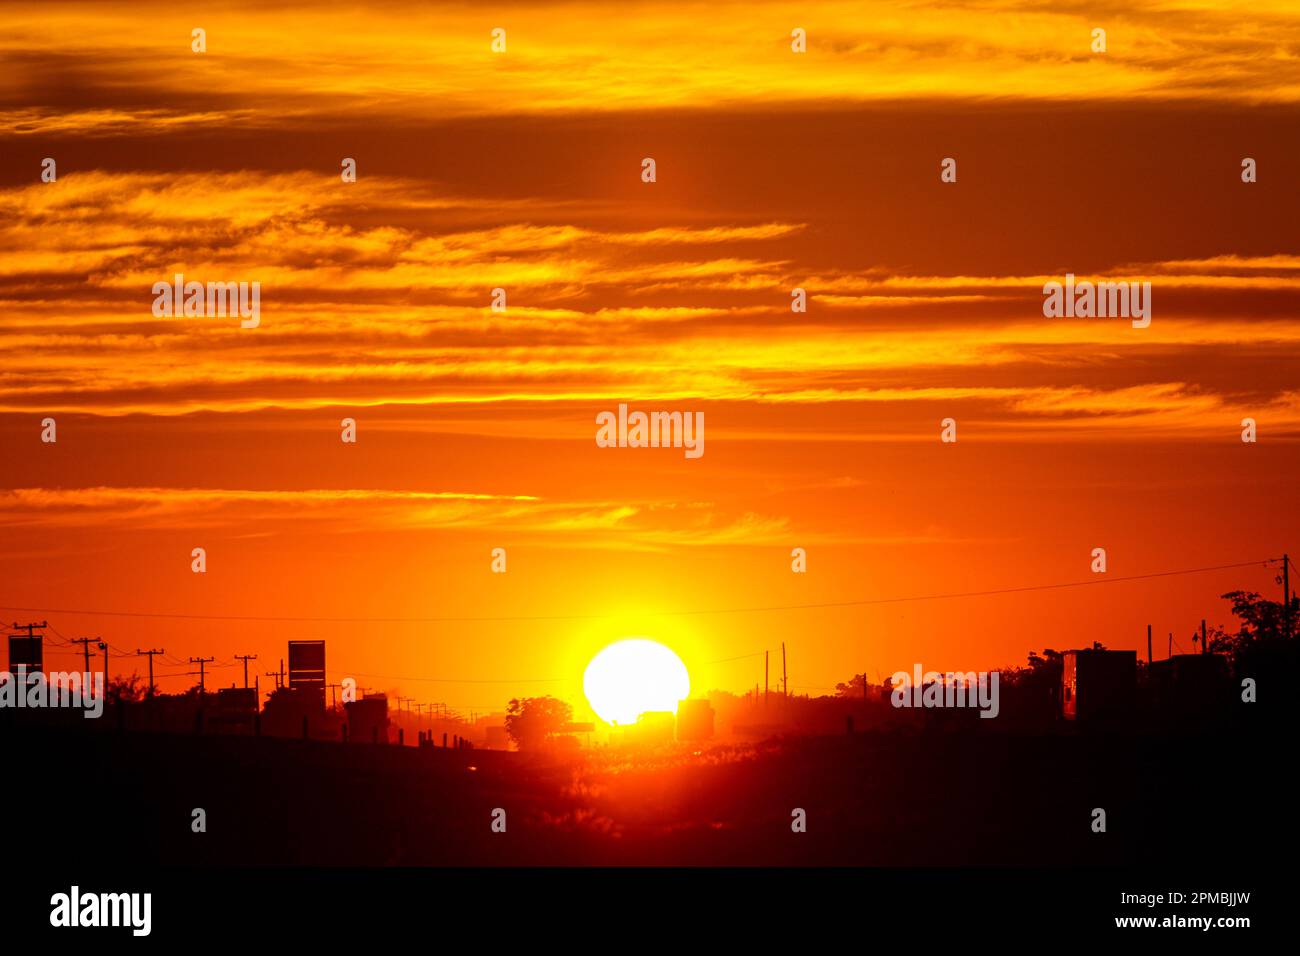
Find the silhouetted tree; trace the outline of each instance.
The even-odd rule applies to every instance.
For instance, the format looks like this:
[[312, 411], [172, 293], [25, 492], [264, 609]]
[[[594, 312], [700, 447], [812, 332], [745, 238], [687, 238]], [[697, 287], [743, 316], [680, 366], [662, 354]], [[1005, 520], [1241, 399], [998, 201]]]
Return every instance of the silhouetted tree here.
[[[1016, 669], [1013, 682], [1037, 686], [1055, 686], [1061, 679], [1063, 653], [1046, 647], [1041, 655], [1031, 651], [1027, 657], [1028, 667]], [[1094, 642], [1094, 649], [1104, 649], [1098, 642]]]
[[1004, 689], [1003, 711], [1009, 718], [1035, 724], [1052, 719], [1058, 708], [1063, 666], [1063, 653], [1048, 648], [1039, 653], [1031, 651], [1027, 657], [1027, 666], [1000, 669], [1000, 682]]
[[572, 722], [572, 707], [568, 703], [549, 696], [531, 698], [513, 699], [509, 702], [505, 723], [507, 733], [521, 750], [541, 748], [562, 731], [563, 727]]
[[1292, 597], [1289, 616], [1282, 602], [1263, 599], [1258, 593], [1238, 590], [1220, 596], [1231, 603], [1233, 615], [1241, 621], [1241, 627], [1234, 633], [1218, 626], [1209, 629], [1207, 636], [1212, 652], [1228, 654], [1236, 660], [1251, 645], [1279, 642], [1286, 638], [1288, 628], [1294, 633], [1296, 620], [1300, 617], [1300, 597]]
[[869, 691], [870, 683], [865, 673], [863, 674], [856, 674], [847, 682], [836, 683], [835, 691], [836, 697], [860, 700], [865, 698], [865, 692]]
[[146, 688], [141, 685], [141, 677], [134, 672], [130, 677], [117, 676], [109, 679], [106, 686], [105, 695], [107, 700], [111, 703], [122, 701], [130, 703], [139, 702], [145, 696]]

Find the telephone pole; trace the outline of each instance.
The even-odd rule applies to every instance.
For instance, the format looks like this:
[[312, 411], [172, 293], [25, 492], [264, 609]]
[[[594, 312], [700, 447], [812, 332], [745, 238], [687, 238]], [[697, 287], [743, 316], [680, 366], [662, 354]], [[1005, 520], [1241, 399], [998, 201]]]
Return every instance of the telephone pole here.
[[270, 676], [275, 678], [275, 685], [277, 690], [281, 688], [281, 672], [277, 671], [265, 672], [265, 676]]
[[104, 660], [104, 679], [106, 685], [108, 681], [108, 647], [107, 643], [101, 640], [98, 644], [99, 649], [103, 650]]
[[149, 676], [149, 697], [155, 696], [155, 690], [153, 668], [153, 658], [155, 655], [164, 654], [166, 650], [160, 649], [141, 650], [137, 648], [136, 656], [148, 656]]
[[1290, 639], [1292, 632], [1289, 581], [1289, 556], [1284, 553], [1282, 560], [1282, 580], [1284, 592], [1284, 598], [1283, 619], [1285, 631], [1285, 637]]
[[768, 704], [769, 685], [769, 665], [770, 651], [765, 651], [765, 668], [764, 691], [763, 701], [765, 706]]
[[215, 657], [199, 658], [189, 657], [189, 663], [198, 663], [200, 666], [200, 695], [206, 694], [205, 687], [205, 671], [204, 664], [215, 661]]
[[[36, 629], [44, 630], [48, 626], [47, 622], [43, 621], [38, 623], [34, 622], [20, 625], [16, 622], [12, 623], [11, 628], [14, 632], [25, 630], [28, 643], [23, 658], [23, 663], [16, 667], [10, 662], [11, 670], [15, 671], [15, 678], [18, 673], [43, 670], [44, 666], [43, 653], [43, 642], [44, 634], [35, 634]], [[11, 638], [20, 639], [19, 634], [12, 634]]]
[[92, 642], [100, 644], [100, 638], [72, 638], [70, 643], [83, 645], [84, 661], [84, 672], [90, 674], [89, 651], [89, 647]]
[[257, 660], [257, 655], [234, 655], [234, 659], [243, 661], [243, 685], [246, 690], [248, 687], [248, 660]]
[[[44, 630], [49, 625], [43, 621], [38, 623], [34, 622], [26, 624], [19, 624], [16, 622], [11, 623], [11, 630], [16, 631], [24, 630], [27, 631], [26, 638], [30, 640], [39, 640], [43, 643], [43, 634], [35, 634], [36, 629]], [[20, 635], [14, 634], [13, 637], [17, 638]]]
[[782, 668], [783, 672], [782, 676], [783, 690], [783, 695], [788, 699], [788, 676], [786, 668], [786, 654], [785, 643], [782, 641]]

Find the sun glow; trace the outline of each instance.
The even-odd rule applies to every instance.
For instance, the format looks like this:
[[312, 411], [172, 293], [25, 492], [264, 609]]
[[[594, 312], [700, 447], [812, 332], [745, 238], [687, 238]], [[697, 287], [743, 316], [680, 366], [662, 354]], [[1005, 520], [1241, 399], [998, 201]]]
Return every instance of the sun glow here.
[[606, 647], [593, 657], [585, 669], [583, 683], [585, 696], [595, 714], [608, 723], [623, 726], [634, 724], [641, 715], [647, 712], [676, 712], [679, 701], [687, 697], [690, 691], [690, 679], [685, 665], [675, 652], [658, 642], [641, 638], [620, 640]]

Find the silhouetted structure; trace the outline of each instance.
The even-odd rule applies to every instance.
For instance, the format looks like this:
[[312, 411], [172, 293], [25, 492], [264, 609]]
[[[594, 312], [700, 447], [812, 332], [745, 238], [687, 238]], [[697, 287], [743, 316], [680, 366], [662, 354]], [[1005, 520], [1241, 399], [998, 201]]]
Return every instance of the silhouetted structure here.
[[1178, 654], [1166, 660], [1153, 662], [1148, 669], [1148, 690], [1152, 705], [1164, 719], [1180, 724], [1211, 722], [1224, 715], [1233, 702], [1232, 680], [1228, 660], [1222, 654]]
[[1235, 663], [1234, 702], [1244, 693], [1244, 681], [1248, 679], [1255, 682], [1254, 693], [1255, 700], [1245, 711], [1251, 719], [1267, 724], [1290, 725], [1294, 720], [1295, 700], [1294, 696], [1295, 676], [1300, 668], [1300, 637], [1292, 639], [1254, 642], [1241, 650]]
[[354, 742], [372, 742], [387, 743], [389, 722], [387, 700], [386, 694], [373, 694], [344, 704], [349, 730], [349, 739]]
[[219, 688], [208, 714], [208, 722], [213, 733], [253, 733], [255, 726], [255, 720], [258, 709], [257, 691], [253, 688]]
[[306, 726], [306, 735], [319, 739], [336, 739], [339, 735], [339, 719], [337, 711], [326, 710], [323, 706], [323, 689], [282, 687], [274, 691], [268, 696], [263, 712], [262, 725], [263, 733], [273, 736], [288, 737], [302, 737]]
[[1136, 689], [1136, 652], [1121, 650], [1082, 649], [1067, 651], [1062, 656], [1062, 713], [1067, 720], [1093, 721], [1121, 720], [1132, 715]]
[[635, 725], [628, 729], [628, 740], [640, 746], [658, 746], [672, 743], [675, 729], [675, 716], [669, 711], [652, 711], [641, 714]]
[[28, 637], [24, 636], [10, 636], [8, 640], [9, 669], [11, 673], [17, 674], [20, 668], [26, 667], [28, 674], [43, 670], [43, 645], [41, 636]]
[[679, 741], [700, 741], [710, 739], [714, 736], [714, 710], [707, 699], [688, 699], [680, 702], [677, 715], [676, 735]]
[[288, 685], [290, 689], [303, 692], [304, 701], [319, 702], [318, 706], [322, 711], [325, 706], [326, 673], [325, 660], [325, 641], [288, 641]]

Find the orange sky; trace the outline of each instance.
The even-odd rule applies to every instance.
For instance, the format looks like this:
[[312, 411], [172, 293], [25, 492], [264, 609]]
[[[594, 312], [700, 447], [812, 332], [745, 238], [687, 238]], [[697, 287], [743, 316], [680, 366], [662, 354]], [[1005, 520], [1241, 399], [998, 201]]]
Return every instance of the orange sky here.
[[[1088, 580], [1091, 549], [1107, 547], [1112, 577], [1264, 559], [1296, 548], [1300, 223], [1300, 14], [1291, 3], [1145, 5], [1145, 11], [1020, 3], [411, 5], [140, 5], [44, 3], [0, 12], [0, 355], [0, 535], [0, 604], [28, 608], [299, 618], [461, 618], [434, 622], [240, 622], [0, 611], [9, 621], [48, 618], [63, 636], [102, 635], [118, 651], [165, 646], [171, 658], [252, 653], [271, 671], [289, 639], [327, 638], [331, 677], [484, 712], [521, 693], [554, 693], [580, 703], [581, 667], [599, 646], [632, 633], [664, 639], [685, 657], [696, 688], [744, 689], [762, 678], [762, 650], [788, 645], [792, 689], [817, 693], [854, 673], [1020, 663], [1028, 650], [1092, 642], [1143, 649], [1146, 623], [1184, 645], [1202, 617], [1226, 624], [1223, 590], [1278, 590], [1264, 567], [1030, 594], [824, 609], [715, 614], [675, 612], [841, 602]], [[1066, 273], [1152, 281], [1154, 321], [1043, 319], [1041, 285]], [[619, 405], [706, 413], [706, 453], [596, 448], [594, 416]], [[194, 279], [262, 282], [261, 327], [241, 330], [237, 319], [155, 319], [151, 286], [179, 271]], [[809, 549], [809, 573], [790, 573], [790, 548]], [[938, 442], [943, 417], [958, 420], [957, 445]], [[1239, 441], [1244, 416], [1259, 421], [1259, 444]], [[338, 440], [342, 417], [358, 420], [358, 444]], [[507, 548], [508, 573], [490, 573], [491, 548]], [[939, 161], [957, 158], [958, 183], [940, 183]], [[58, 444], [40, 443], [43, 417], [58, 419]], [[1259, 182], [1241, 183], [1241, 158], [1258, 160]], [[208, 573], [190, 573], [194, 546], [208, 549]], [[810, 292], [806, 315], [788, 308], [796, 285]], [[792, 28], [808, 30], [808, 53], [790, 53]], [[508, 290], [507, 313], [487, 309], [493, 287]], [[1093, 26], [1107, 29], [1107, 53], [1089, 52]], [[359, 182], [340, 182], [342, 158], [356, 158]], [[640, 182], [644, 156], [657, 159], [658, 182]], [[207, 53], [190, 51], [191, 28], [207, 30]], [[160, 664], [169, 691], [193, 680]], [[492, 28], [507, 29], [507, 52], [490, 51]], [[58, 182], [40, 182], [43, 158], [57, 160]]]

